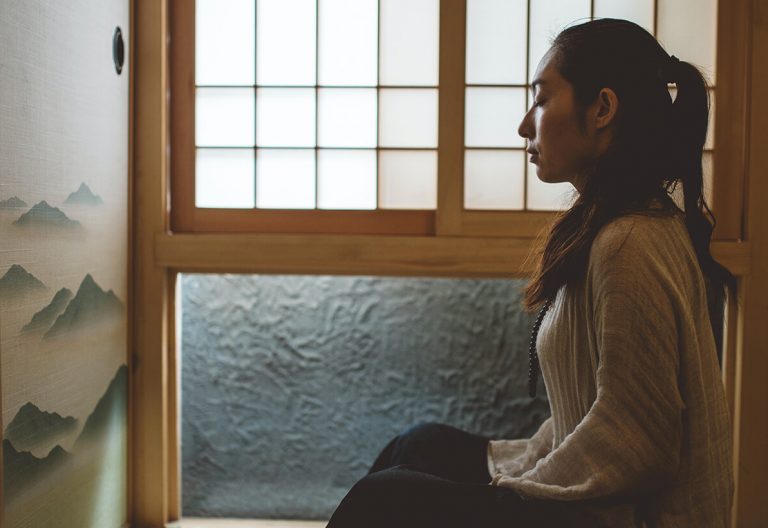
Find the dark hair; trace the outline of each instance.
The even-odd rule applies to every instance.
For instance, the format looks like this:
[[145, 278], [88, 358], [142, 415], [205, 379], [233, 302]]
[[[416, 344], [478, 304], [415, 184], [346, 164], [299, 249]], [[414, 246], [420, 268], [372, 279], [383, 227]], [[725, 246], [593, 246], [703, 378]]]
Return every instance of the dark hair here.
[[[706, 279], [711, 317], [722, 304], [726, 286], [735, 295], [735, 279], [729, 271], [713, 259], [709, 247], [715, 219], [703, 196], [702, 157], [709, 117], [709, 100], [706, 82], [699, 70], [693, 65], [669, 56], [653, 36], [640, 26], [629, 21], [613, 19], [598, 19], [567, 28], [556, 37], [552, 45], [555, 64], [561, 76], [572, 85], [577, 105], [583, 111], [594, 102], [602, 88], [611, 88], [617, 95], [619, 105], [615, 120], [615, 134], [608, 150], [592, 167], [578, 196], [572, 206], [557, 217], [550, 230], [539, 256], [538, 269], [525, 292], [524, 305], [529, 309], [535, 309], [554, 296], [561, 286], [573, 283], [584, 276], [592, 242], [601, 228], [614, 218], [629, 213], [674, 214], [681, 212], [670, 195], [682, 182], [685, 221], [701, 270]], [[648, 207], [654, 199], [665, 205], [661, 211], [652, 213]], [[677, 93], [674, 103], [668, 89], [668, 82], [676, 83]]]

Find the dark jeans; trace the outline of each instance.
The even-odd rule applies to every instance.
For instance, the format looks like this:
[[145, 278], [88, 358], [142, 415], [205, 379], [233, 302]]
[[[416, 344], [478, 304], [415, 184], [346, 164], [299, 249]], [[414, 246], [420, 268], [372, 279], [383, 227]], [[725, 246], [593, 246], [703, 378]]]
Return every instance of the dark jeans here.
[[354, 485], [336, 509], [327, 528], [377, 528], [381, 527], [416, 528], [483, 528], [550, 527], [595, 527], [595, 523], [567, 502], [523, 499], [512, 489], [488, 485], [491, 479], [487, 469], [487, 439], [446, 425], [429, 423], [417, 426], [395, 437], [378, 456], [369, 473]]

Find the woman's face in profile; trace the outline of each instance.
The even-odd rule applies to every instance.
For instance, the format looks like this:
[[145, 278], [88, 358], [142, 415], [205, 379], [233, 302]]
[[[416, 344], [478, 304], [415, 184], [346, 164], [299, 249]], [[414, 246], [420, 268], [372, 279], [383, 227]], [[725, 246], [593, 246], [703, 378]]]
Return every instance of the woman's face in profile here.
[[[538, 65], [532, 85], [533, 104], [519, 125], [518, 133], [527, 140], [531, 163], [535, 163], [538, 179], [549, 183], [570, 182], [578, 189], [582, 188], [580, 179], [585, 170], [596, 158], [599, 151], [596, 131], [578, 110], [572, 85], [560, 75], [556, 67], [555, 54], [551, 48]], [[590, 115], [589, 108], [586, 115]]]

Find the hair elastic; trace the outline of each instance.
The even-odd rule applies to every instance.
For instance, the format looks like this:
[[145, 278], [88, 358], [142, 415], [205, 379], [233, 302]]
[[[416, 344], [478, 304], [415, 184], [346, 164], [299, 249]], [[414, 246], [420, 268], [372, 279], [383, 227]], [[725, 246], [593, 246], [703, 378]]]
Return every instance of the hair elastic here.
[[679, 75], [679, 66], [681, 61], [675, 56], [671, 55], [668, 59], [665, 65], [658, 69], [658, 73], [659, 77], [664, 81], [669, 84], [673, 84], [677, 82]]

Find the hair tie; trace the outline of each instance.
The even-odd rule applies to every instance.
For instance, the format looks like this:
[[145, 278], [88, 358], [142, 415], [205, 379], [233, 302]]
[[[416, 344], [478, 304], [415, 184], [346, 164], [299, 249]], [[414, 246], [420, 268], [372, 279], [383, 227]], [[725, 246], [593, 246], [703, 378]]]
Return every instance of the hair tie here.
[[675, 55], [671, 55], [663, 66], [658, 71], [659, 77], [668, 84], [673, 84], [677, 82], [679, 75], [680, 66], [680, 61]]

